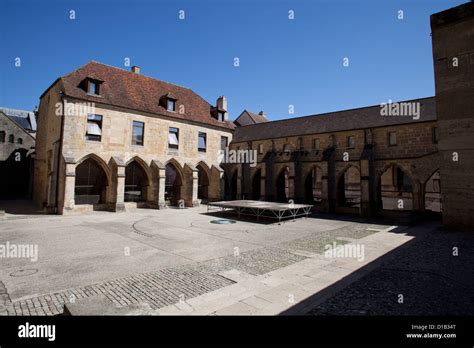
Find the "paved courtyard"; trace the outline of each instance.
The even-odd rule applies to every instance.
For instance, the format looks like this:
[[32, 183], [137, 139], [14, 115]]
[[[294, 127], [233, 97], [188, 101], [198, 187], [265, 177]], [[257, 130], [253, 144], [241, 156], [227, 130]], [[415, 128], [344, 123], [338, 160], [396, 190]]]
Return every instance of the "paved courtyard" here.
[[[52, 315], [62, 313], [64, 304], [81, 303], [90, 299], [102, 299], [115, 308], [123, 308], [143, 304], [147, 307], [141, 314], [277, 314], [287, 310], [305, 314], [313, 307], [327, 315], [327, 310], [317, 306], [351, 284], [355, 284], [373, 269], [386, 253], [416, 238], [422, 238], [435, 227], [431, 226], [413, 229], [381, 223], [366, 223], [361, 220], [340, 220], [327, 217], [309, 217], [281, 223], [257, 223], [253, 221], [238, 221], [234, 224], [222, 225], [209, 223], [219, 217], [206, 214], [206, 208], [152, 210], [141, 209], [126, 213], [95, 212], [90, 214], [73, 216], [18, 215], [6, 214], [0, 218], [0, 244], [38, 244], [38, 260], [34, 262], [25, 258], [0, 258], [0, 315]], [[354, 244], [365, 245], [365, 258], [361, 261], [351, 258], [328, 258], [323, 255], [325, 245], [333, 243], [338, 246]], [[322, 295], [310, 302], [314, 294]]]

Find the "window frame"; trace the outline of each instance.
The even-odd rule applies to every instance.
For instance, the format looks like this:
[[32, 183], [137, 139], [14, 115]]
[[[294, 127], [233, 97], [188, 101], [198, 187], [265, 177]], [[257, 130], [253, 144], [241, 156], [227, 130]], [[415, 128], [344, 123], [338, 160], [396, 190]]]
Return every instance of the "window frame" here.
[[4, 131], [0, 131], [0, 143], [5, 143], [6, 137], [6, 132]]
[[[145, 123], [141, 121], [132, 120], [132, 135], [131, 144], [134, 146], [144, 146], [144, 139]], [[134, 130], [135, 130], [136, 124], [140, 124], [141, 126], [141, 142], [136, 141]]]
[[347, 148], [350, 149], [354, 149], [355, 147], [355, 137], [353, 135], [349, 135], [348, 137], [347, 135]]
[[[176, 100], [169, 98], [167, 98], [167, 108], [166, 106], [167, 111], [172, 112], [176, 112]], [[172, 110], [171, 108], [170, 110], [170, 104], [174, 105], [173, 106]]]
[[221, 122], [224, 122], [225, 120], [225, 112], [223, 111], [218, 110], [217, 113], [217, 120]]
[[15, 140], [15, 138], [13, 134], [10, 134], [8, 137], [8, 141], [10, 144], [14, 144]]
[[[395, 131], [389, 131], [388, 134], [388, 146], [391, 147], [396, 146], [398, 145], [397, 138], [397, 132]], [[394, 138], [395, 140], [393, 144], [392, 142], [392, 134], [394, 134]]]
[[258, 152], [260, 155], [263, 154], [264, 150], [264, 145], [263, 143], [259, 143], [258, 148]]
[[[168, 134], [168, 148], [171, 149], [175, 149], [175, 150], [179, 149], [179, 128], [175, 127], [169, 127]], [[169, 136], [172, 134], [175, 134], [176, 136], [177, 144], [171, 144], [169, 140], [170, 140]], [[172, 131], [172, 130], [176, 130], [177, 131]]]
[[319, 151], [320, 149], [320, 139], [318, 138], [314, 138], [313, 141], [313, 150]]
[[439, 142], [439, 128], [437, 127], [432, 127], [432, 140], [433, 144], [438, 144]]
[[[86, 141], [101, 142], [102, 140], [102, 135], [103, 127], [102, 129], [103, 123], [103, 115], [97, 114], [87, 114], [86, 131], [85, 137]], [[89, 123], [93, 123], [97, 125], [102, 133], [100, 135], [88, 134], [88, 127]], [[92, 119], [91, 120], [90, 116], [99, 116], [101, 120]]]
[[[92, 79], [88, 79], [87, 82], [87, 94], [93, 96], [100, 96], [100, 92], [101, 86], [100, 88], [101, 83], [98, 81]], [[92, 84], [94, 87], [94, 93], [91, 92], [91, 88]]]
[[[229, 143], [228, 141], [228, 137], [224, 136], [221, 136], [221, 141], [220, 145], [221, 151], [225, 151], [228, 147]], [[223, 149], [222, 144], [223, 146], [223, 141], [225, 138], [225, 146]]]
[[[207, 150], [207, 134], [204, 132], [198, 132], [198, 152], [206, 152]], [[200, 139], [203, 135], [204, 143], [204, 148], [200, 147]]]

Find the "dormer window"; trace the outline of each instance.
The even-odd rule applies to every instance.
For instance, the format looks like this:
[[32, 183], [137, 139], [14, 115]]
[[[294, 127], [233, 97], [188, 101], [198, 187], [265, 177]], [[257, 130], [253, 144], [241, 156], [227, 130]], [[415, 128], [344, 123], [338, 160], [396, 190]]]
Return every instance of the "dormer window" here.
[[164, 95], [161, 97], [159, 102], [161, 106], [165, 108], [168, 112], [176, 112], [176, 103], [178, 99], [171, 93], [166, 93], [168, 94]]
[[93, 81], [89, 81], [88, 86], [88, 94], [95, 95], [99, 95], [99, 84]]
[[83, 90], [89, 95], [95, 96], [99, 96], [101, 91], [101, 86], [103, 82], [101, 79], [95, 76], [88, 76], [83, 80], [79, 86], [82, 90]]
[[175, 100], [169, 99], [167, 101], [167, 111], [175, 112]]
[[219, 121], [223, 122], [225, 119], [225, 112], [221, 111], [219, 111], [217, 112], [218, 120]]

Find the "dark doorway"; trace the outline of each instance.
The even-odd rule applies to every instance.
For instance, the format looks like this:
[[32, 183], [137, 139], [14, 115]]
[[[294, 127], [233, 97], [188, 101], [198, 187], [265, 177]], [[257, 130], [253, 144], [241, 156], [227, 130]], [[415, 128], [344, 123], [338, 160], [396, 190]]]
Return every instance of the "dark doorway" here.
[[361, 194], [360, 175], [359, 170], [353, 166], [349, 166], [340, 177], [337, 186], [337, 205], [341, 207], [345, 207], [356, 208], [360, 207], [361, 198]]
[[390, 165], [382, 174], [378, 179], [377, 186], [377, 210], [409, 211], [413, 209], [412, 184], [409, 176], [404, 172], [402, 168], [396, 165]]
[[27, 149], [15, 149], [5, 161], [0, 161], [0, 199], [20, 199], [29, 198], [31, 193], [31, 185], [33, 166], [33, 160], [31, 156], [27, 156]]
[[288, 170], [282, 170], [278, 176], [276, 182], [276, 201], [279, 202], [288, 202]]
[[425, 184], [425, 191], [424, 200], [425, 210], [427, 210], [438, 213], [442, 212], [441, 192], [440, 171], [438, 170], [432, 174]]
[[81, 163], [76, 167], [75, 186], [75, 204], [94, 204], [105, 203], [106, 199], [107, 179], [106, 173], [99, 163], [94, 158], [88, 158]]
[[181, 189], [182, 181], [181, 176], [174, 164], [170, 163], [166, 165], [165, 175], [166, 173], [165, 186], [165, 200], [168, 205], [178, 205], [181, 198]]
[[310, 204], [317, 205], [321, 203], [322, 199], [322, 172], [320, 168], [314, 167], [308, 174], [305, 181], [305, 203]]
[[230, 186], [230, 194], [231, 200], [236, 200], [237, 198], [237, 188], [238, 172], [239, 171], [235, 170], [232, 176]]
[[255, 200], [260, 200], [261, 196], [261, 169], [260, 169], [254, 174], [252, 182], [252, 199]]
[[141, 202], [146, 200], [146, 189], [148, 185], [148, 182], [146, 173], [142, 166], [135, 160], [128, 164], [125, 170], [125, 196], [124, 198], [125, 202]]
[[198, 171], [198, 199], [202, 199], [201, 203], [207, 203], [208, 201], [209, 180], [209, 177], [206, 171], [200, 163], [197, 167]]

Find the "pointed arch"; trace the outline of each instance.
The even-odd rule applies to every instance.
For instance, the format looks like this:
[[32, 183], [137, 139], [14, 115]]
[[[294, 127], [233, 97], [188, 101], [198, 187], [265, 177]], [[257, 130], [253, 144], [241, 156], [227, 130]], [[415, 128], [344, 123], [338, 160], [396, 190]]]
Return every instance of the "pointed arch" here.
[[75, 204], [102, 204], [107, 202], [107, 189], [111, 183], [111, 177], [109, 169], [105, 162], [98, 156], [94, 154], [89, 154], [77, 161], [75, 169], [75, 181], [74, 194]]

